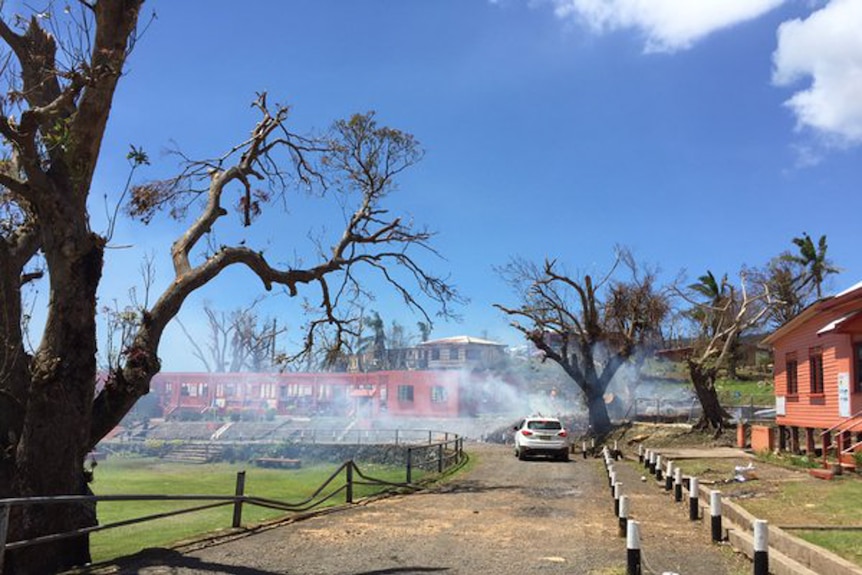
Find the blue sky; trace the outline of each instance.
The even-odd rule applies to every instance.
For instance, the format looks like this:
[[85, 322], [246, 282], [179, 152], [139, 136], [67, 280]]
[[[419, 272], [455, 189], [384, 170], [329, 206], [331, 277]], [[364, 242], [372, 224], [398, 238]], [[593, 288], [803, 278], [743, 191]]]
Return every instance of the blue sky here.
[[[792, 236], [827, 234], [831, 259], [845, 271], [832, 281], [835, 292], [862, 279], [862, 265], [858, 256], [862, 169], [862, 0], [803, 1], [757, 0], [415, 0], [180, 1], [147, 1], [143, 14], [158, 14], [134, 51], [116, 97], [93, 194], [94, 229], [104, 229], [104, 195], [115, 199], [129, 171], [124, 157], [130, 143], [147, 149], [153, 164], [140, 173], [143, 178], [166, 177], [175, 170], [175, 161], [160, 152], [174, 142], [190, 156], [216, 156], [245, 137], [256, 119], [248, 107], [257, 91], [268, 91], [271, 100], [291, 104], [294, 131], [319, 130], [354, 112], [375, 110], [380, 122], [414, 133], [427, 152], [423, 161], [404, 175], [390, 205], [440, 233], [434, 243], [446, 260], [427, 259], [429, 268], [450, 276], [471, 303], [462, 309], [463, 323], [438, 323], [431, 336], [483, 335], [514, 345], [521, 341], [492, 303], [513, 303], [513, 296], [492, 270], [515, 256], [559, 259], [573, 274], [602, 270], [610, 264], [615, 244], [629, 246], [640, 261], [659, 267], [667, 281], [681, 273], [734, 273], [743, 265], [759, 265], [791, 246]], [[109, 251], [101, 301], [124, 300], [144, 254], [154, 255], [158, 274], [154, 294], [170, 282], [169, 245], [182, 228], [164, 221], [146, 226], [122, 221]], [[271, 219], [248, 240], [285, 260], [307, 251], [307, 229], [337, 231], [338, 217], [331, 200], [312, 203], [298, 196], [288, 200], [289, 218]], [[179, 318], [191, 331], [203, 334], [202, 302], [227, 311], [245, 305], [262, 290], [246, 271], [229, 271], [187, 303]], [[161, 346], [165, 370], [201, 369], [176, 326]], [[275, 294], [259, 305], [264, 315], [277, 315], [299, 337], [296, 305]], [[399, 306], [393, 293], [380, 292], [371, 307], [413, 329], [419, 318]]]

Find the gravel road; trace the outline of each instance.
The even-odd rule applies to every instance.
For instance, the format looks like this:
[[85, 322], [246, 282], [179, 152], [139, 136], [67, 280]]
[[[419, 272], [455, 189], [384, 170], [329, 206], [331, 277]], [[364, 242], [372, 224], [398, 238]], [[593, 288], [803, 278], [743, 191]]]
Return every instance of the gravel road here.
[[[625, 539], [618, 537], [612, 499], [603, 465], [599, 459], [574, 459], [568, 463], [544, 460], [518, 461], [507, 446], [477, 444], [466, 446], [476, 466], [445, 484], [419, 493], [393, 497], [267, 530], [250, 536], [191, 551], [157, 550], [139, 556], [132, 562], [116, 563], [111, 572], [147, 575], [163, 574], [226, 573], [245, 575], [293, 574], [362, 575], [443, 573], [452, 574], [483, 573], [501, 575], [541, 572], [596, 575], [624, 575], [626, 560]], [[635, 463], [620, 463], [617, 470], [632, 501], [631, 517], [640, 521], [645, 573], [672, 573], [706, 575], [738, 575], [751, 572], [750, 563], [726, 547], [710, 544], [708, 528], [688, 520], [687, 505], [677, 504], [651, 481], [641, 481], [641, 470]]]

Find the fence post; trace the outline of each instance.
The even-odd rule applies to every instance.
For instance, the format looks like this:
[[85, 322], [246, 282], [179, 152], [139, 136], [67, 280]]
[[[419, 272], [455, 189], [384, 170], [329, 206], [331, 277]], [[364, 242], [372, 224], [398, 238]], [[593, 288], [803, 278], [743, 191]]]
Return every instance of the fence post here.
[[353, 503], [353, 470], [354, 464], [352, 460], [349, 460], [346, 464], [346, 503], [350, 504]]
[[412, 481], [412, 448], [408, 447], [406, 453], [407, 457], [406, 466], [406, 483], [410, 484]]
[[0, 574], [3, 574], [3, 567], [7, 537], [9, 517], [11, 510], [10, 506], [6, 505], [2, 505], [0, 508]]
[[[234, 509], [232, 525], [233, 528], [237, 528], [241, 527], [242, 519], [242, 506], [243, 504], [242, 499], [236, 499], [234, 505]], [[245, 471], [237, 471], [235, 494], [238, 498], [244, 496], [245, 475]]]
[[432, 430], [429, 430], [428, 433], [428, 443], [430, 446], [433, 442], [432, 435]]
[[441, 442], [438, 446], [437, 453], [438, 463], [437, 467], [438, 469], [438, 473], [442, 473], [444, 469], [444, 444]]
[[396, 428], [395, 431], [395, 445], [397, 446], [399, 443], [399, 429]]

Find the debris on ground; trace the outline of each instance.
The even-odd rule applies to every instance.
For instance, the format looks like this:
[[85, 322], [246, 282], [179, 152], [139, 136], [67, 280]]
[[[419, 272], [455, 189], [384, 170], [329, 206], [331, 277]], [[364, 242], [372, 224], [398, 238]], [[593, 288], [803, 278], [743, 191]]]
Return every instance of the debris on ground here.
[[744, 482], [758, 479], [755, 473], [755, 467], [751, 462], [746, 466], [736, 466], [734, 469], [734, 481], [739, 482]]

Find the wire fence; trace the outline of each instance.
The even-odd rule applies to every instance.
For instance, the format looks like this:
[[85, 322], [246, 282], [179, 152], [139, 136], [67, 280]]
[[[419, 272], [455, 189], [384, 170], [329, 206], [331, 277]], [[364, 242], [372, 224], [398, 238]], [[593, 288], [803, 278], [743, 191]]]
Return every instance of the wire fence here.
[[[245, 471], [237, 472], [234, 495], [202, 494], [174, 495], [78, 495], [13, 498], [0, 499], [0, 575], [3, 573], [3, 559], [7, 551], [83, 536], [97, 532], [225, 506], [233, 506], [232, 528], [242, 528], [243, 505], [251, 505], [293, 513], [308, 512], [334, 502], [342, 496], [345, 504], [355, 503], [354, 493], [357, 486], [374, 486], [385, 489], [418, 488], [412, 477], [416, 469], [441, 474], [460, 466], [465, 460], [462, 437], [446, 433], [442, 441], [425, 443], [407, 448], [404, 462], [405, 482], [393, 482], [373, 477], [363, 472], [353, 460], [345, 461], [308, 497], [300, 501], [292, 502], [260, 497], [245, 493]], [[195, 503], [189, 507], [58, 533], [14, 541], [6, 541], [12, 508], [39, 505], [53, 506], [90, 505], [108, 501], [113, 502], [146, 501], [172, 501]]]

